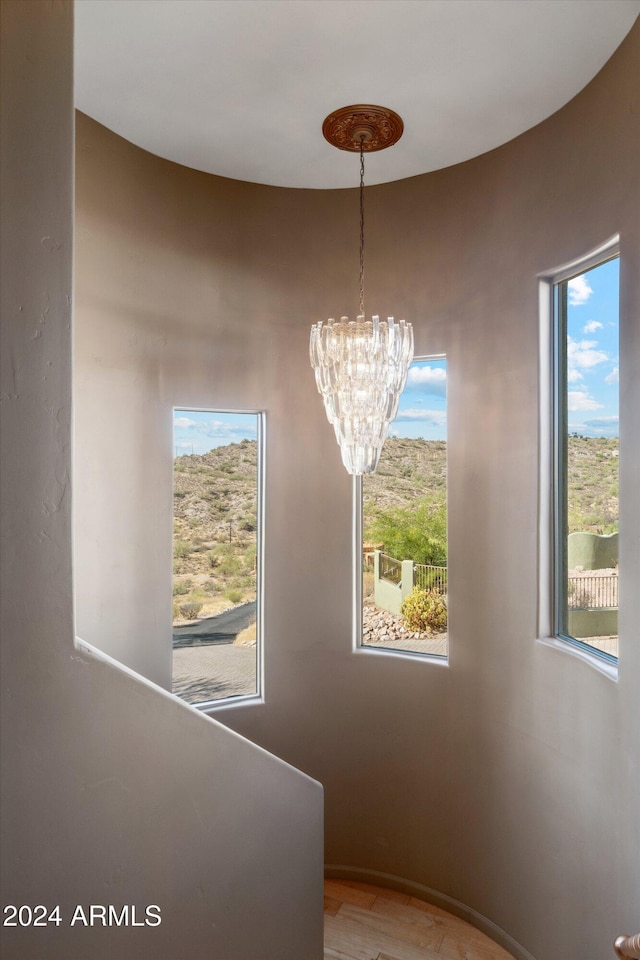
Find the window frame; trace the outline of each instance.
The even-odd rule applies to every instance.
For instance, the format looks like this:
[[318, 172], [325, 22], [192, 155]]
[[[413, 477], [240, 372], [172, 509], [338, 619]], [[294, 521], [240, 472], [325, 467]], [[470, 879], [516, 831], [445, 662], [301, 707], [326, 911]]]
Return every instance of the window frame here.
[[[363, 643], [363, 581], [362, 572], [363, 540], [363, 476], [354, 476], [352, 490], [352, 543], [353, 547], [352, 570], [352, 589], [353, 605], [352, 628], [352, 648], [354, 653], [362, 653], [373, 656], [400, 658], [448, 667], [450, 657], [449, 624], [447, 628], [447, 655], [440, 655], [393, 648], [386, 649]], [[446, 352], [437, 352], [424, 355], [414, 356], [411, 363], [441, 360], [447, 361], [447, 414], [449, 401], [448, 358]], [[448, 537], [449, 515], [448, 480], [447, 478], [446, 498], [447, 506], [447, 568], [449, 565]], [[448, 457], [448, 421], [447, 423], [447, 459]]]
[[540, 356], [539, 385], [539, 544], [538, 639], [551, 646], [576, 654], [613, 679], [617, 679], [619, 659], [564, 632], [564, 615], [566, 604], [566, 587], [562, 581], [567, 569], [567, 539], [565, 532], [567, 505], [567, 416], [567, 321], [566, 282], [620, 256], [620, 236], [616, 235], [584, 256], [539, 275]]
[[[239, 706], [265, 703], [264, 678], [264, 579], [265, 557], [265, 511], [266, 411], [246, 408], [210, 407], [202, 407], [186, 404], [174, 404], [172, 408], [172, 422], [176, 411], [250, 415], [256, 416], [256, 649], [256, 687], [254, 692], [244, 695], [231, 696], [213, 700], [190, 703], [191, 707], [206, 714]], [[171, 693], [185, 704], [179, 694]]]

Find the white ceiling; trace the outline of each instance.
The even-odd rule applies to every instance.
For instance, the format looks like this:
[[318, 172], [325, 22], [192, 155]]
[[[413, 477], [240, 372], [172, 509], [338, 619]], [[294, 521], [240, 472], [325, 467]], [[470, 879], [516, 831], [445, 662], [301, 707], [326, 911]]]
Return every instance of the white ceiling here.
[[354, 186], [357, 182], [357, 157], [331, 147], [321, 135], [322, 119], [335, 109], [355, 102], [389, 106], [403, 117], [406, 131], [396, 147], [367, 157], [366, 183], [380, 183], [416, 175], [469, 159], [508, 141], [557, 110], [587, 84], [616, 49], [640, 12], [640, 0], [76, 0], [75, 77], [77, 107], [130, 141], [158, 155], [193, 168], [236, 179], [283, 186], [322, 188]]

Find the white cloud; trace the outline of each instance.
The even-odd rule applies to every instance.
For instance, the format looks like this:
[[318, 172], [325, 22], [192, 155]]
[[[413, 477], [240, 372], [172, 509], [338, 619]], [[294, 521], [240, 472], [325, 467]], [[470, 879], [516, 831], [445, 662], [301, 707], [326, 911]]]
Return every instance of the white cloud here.
[[568, 297], [570, 306], [579, 306], [585, 304], [592, 295], [593, 291], [588, 282], [584, 274], [574, 278], [568, 282]]
[[619, 416], [605, 416], [584, 421], [587, 426], [607, 429], [619, 427]]
[[215, 438], [220, 437], [232, 437], [239, 434], [244, 435], [247, 431], [237, 427], [224, 421], [213, 420], [203, 421], [196, 421], [187, 417], [174, 417], [174, 427], [178, 428], [187, 429], [196, 428], [196, 432], [204, 436]]
[[600, 409], [603, 406], [585, 391], [568, 391], [567, 397], [568, 399], [568, 410], [571, 412]]
[[[585, 420], [580, 423], [569, 423], [569, 433], [575, 433], [583, 436], [592, 437], [605, 437], [614, 438], [618, 436], [619, 430], [619, 420], [617, 416], [606, 416]], [[611, 455], [617, 457], [618, 451], [613, 451]]]
[[409, 380], [416, 383], [437, 382], [446, 381], [446, 370], [442, 368], [435, 368], [428, 366], [422, 367], [412, 367], [409, 372]]
[[567, 378], [568, 382], [573, 382], [584, 379], [583, 378], [582, 374], [574, 368], [569, 368], [567, 372]]
[[396, 422], [422, 421], [436, 425], [444, 425], [446, 422], [446, 411], [409, 408], [408, 409], [399, 411], [395, 419]]
[[205, 423], [199, 424], [200, 432], [205, 436], [213, 440], [218, 439], [230, 442], [237, 440], [256, 436], [256, 427], [235, 425], [222, 421], [212, 420]]
[[613, 384], [619, 382], [619, 369], [616, 365], [612, 370], [604, 379], [607, 384]]
[[224, 421], [211, 420], [201, 424], [200, 427], [203, 433], [209, 436], [223, 436], [230, 435], [236, 432], [234, 427], [230, 424]]
[[445, 369], [438, 367], [434, 368], [429, 366], [420, 367], [412, 366], [409, 371], [407, 382], [409, 386], [418, 386], [427, 388], [427, 392], [433, 395], [442, 396], [446, 396], [446, 386], [447, 374]]
[[589, 320], [583, 328], [583, 332], [587, 334], [596, 332], [599, 329], [603, 329], [603, 325], [601, 322], [594, 320]]
[[[574, 340], [571, 336], [567, 336], [567, 362], [568, 376], [569, 380], [580, 379], [579, 369], [589, 369], [609, 359], [607, 353], [601, 350], [595, 349], [597, 346], [597, 341], [593, 340]], [[578, 371], [578, 377], [574, 374]]]

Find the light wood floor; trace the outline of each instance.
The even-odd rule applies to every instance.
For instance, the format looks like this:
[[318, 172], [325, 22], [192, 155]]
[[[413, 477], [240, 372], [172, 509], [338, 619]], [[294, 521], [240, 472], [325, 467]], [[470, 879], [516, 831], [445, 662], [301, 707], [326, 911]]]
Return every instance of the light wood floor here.
[[439, 908], [399, 892], [355, 881], [325, 880], [325, 935], [324, 960], [513, 960], [512, 956], [474, 927]]

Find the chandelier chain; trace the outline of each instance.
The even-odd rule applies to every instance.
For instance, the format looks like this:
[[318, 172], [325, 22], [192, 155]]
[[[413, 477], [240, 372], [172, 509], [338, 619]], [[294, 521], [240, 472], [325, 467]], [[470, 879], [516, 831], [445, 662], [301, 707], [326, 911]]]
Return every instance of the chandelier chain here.
[[[339, 148], [360, 153], [360, 224], [359, 319], [350, 320], [348, 316], [320, 321], [312, 326], [309, 344], [310, 359], [318, 389], [323, 399], [328, 419], [339, 443], [343, 464], [350, 475], [359, 476], [375, 472], [390, 425], [395, 416], [413, 355], [413, 326], [403, 320], [396, 322], [392, 316], [382, 321], [376, 314], [367, 321], [365, 311], [364, 231], [365, 227], [364, 194], [364, 153], [394, 144], [402, 132], [402, 120], [390, 110], [369, 105], [356, 105], [337, 111], [325, 120], [322, 131], [328, 141]], [[341, 130], [339, 136], [331, 125], [335, 119]], [[392, 124], [396, 129], [392, 139], [387, 135]]]
[[359, 315], [365, 317], [364, 294], [364, 135], [360, 140], [360, 243], [359, 250], [360, 254], [359, 275]]

